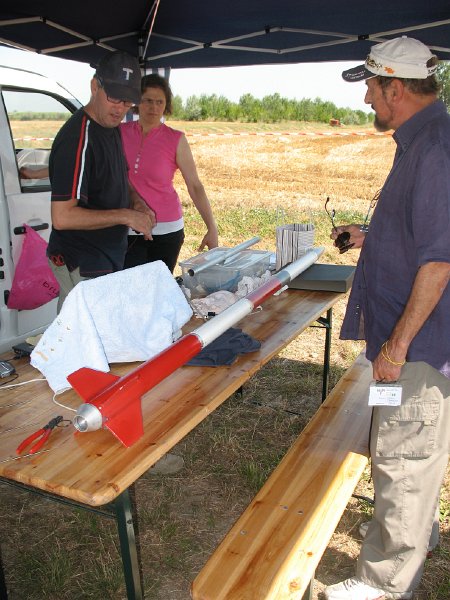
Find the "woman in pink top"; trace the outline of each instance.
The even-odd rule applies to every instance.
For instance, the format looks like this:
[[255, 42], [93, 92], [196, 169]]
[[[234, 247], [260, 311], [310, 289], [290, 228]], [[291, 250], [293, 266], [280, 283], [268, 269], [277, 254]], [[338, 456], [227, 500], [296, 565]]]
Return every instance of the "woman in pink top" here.
[[199, 179], [193, 157], [185, 135], [180, 131], [175, 130], [162, 123], [163, 115], [171, 114], [172, 94], [168, 81], [162, 77], [151, 74], [143, 77], [141, 85], [142, 97], [139, 107], [139, 120], [122, 124], [120, 126], [125, 153], [129, 168], [129, 180], [135, 189], [156, 214], [156, 225], [152, 231], [153, 240], [146, 240], [142, 235], [130, 235], [125, 263], [126, 268], [162, 259], [173, 273], [184, 239], [184, 224], [180, 200], [173, 184], [174, 172], [179, 168], [185, 181], [190, 196], [205, 223], [207, 230], [199, 247], [199, 251], [203, 250], [206, 246], [210, 249], [218, 246], [218, 231], [204, 187]]

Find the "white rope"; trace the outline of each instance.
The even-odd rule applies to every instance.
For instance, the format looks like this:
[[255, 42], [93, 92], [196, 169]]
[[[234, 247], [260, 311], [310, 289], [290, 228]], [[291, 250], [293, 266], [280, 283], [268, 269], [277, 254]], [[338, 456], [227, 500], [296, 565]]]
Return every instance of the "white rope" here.
[[25, 385], [33, 382], [40, 381], [46, 381], [46, 379], [44, 378], [36, 378], [38, 379], [34, 379], [27, 381], [14, 384], [5, 385], [0, 387], [0, 391], [7, 389], [14, 388], [16, 387]]
[[73, 412], [77, 412], [77, 409], [74, 409], [65, 405], [61, 403], [56, 400], [56, 396], [57, 394], [55, 392], [52, 399], [55, 404], [65, 409]]

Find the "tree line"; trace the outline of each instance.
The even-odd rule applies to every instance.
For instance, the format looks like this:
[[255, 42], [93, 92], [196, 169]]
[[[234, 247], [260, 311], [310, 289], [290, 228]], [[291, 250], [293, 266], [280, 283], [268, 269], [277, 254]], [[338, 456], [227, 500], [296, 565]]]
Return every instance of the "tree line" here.
[[450, 61], [441, 61], [438, 66], [436, 74], [441, 86], [440, 97], [447, 107], [447, 109], [450, 113]]
[[282, 97], [278, 92], [259, 99], [254, 97], [250, 94], [245, 94], [236, 102], [232, 102], [223, 95], [219, 96], [215, 94], [210, 95], [190, 96], [184, 103], [178, 95], [173, 100], [173, 108], [172, 117], [177, 120], [194, 121], [230, 121], [275, 123], [283, 121], [297, 121], [329, 123], [331, 119], [337, 119], [341, 124], [356, 125], [363, 125], [373, 121], [373, 115], [363, 111], [337, 107], [334, 103], [317, 98], [313, 100], [309, 99], [295, 100]]
[[22, 112], [18, 111], [14, 111], [9, 114], [10, 120], [23, 121], [34, 121], [38, 120], [55, 121], [66, 121], [71, 116], [71, 112], [40, 112], [26, 111]]
[[[244, 94], [237, 103], [231, 101], [222, 95], [192, 95], [184, 103], [180, 96], [175, 96], [173, 103], [173, 119], [189, 121], [230, 121], [274, 123], [284, 121], [297, 121], [329, 123], [333, 118], [346, 125], [363, 125], [374, 122], [374, 114], [348, 108], [337, 107], [333, 102], [321, 100], [321, 98], [296, 100], [282, 97], [278, 92], [258, 100], [250, 94]], [[444, 60], [439, 64], [437, 75], [441, 85], [440, 96], [450, 112], [450, 62]]]
[[[222, 95], [193, 95], [184, 100], [178, 95], [174, 96], [172, 118], [184, 121], [209, 121], [278, 123], [284, 121], [297, 121], [327, 123], [334, 119], [345, 125], [364, 125], [373, 122], [374, 115], [363, 111], [337, 107], [333, 102], [321, 100], [320, 98], [295, 100], [282, 97], [279, 93], [268, 95], [261, 99], [256, 98], [248, 93], [241, 96], [238, 102], [233, 102]], [[440, 96], [450, 112], [450, 62], [445, 61], [440, 63], [436, 74], [441, 84], [441, 91]], [[65, 121], [71, 115], [67, 113], [29, 112], [14, 112], [9, 116], [15, 120], [52, 120]]]
[[[233, 102], [222, 95], [192, 95], [184, 103], [179, 94], [172, 99], [172, 118], [176, 120], [189, 121], [259, 122], [270, 123], [275, 123], [283, 121], [300, 121], [329, 123], [330, 119], [337, 119], [341, 124], [362, 125], [372, 121], [374, 116], [361, 111], [348, 108], [338, 108], [334, 103], [317, 98], [316, 100], [304, 99], [299, 101], [285, 98], [278, 93], [259, 99], [249, 94], [242, 95], [239, 102]], [[69, 118], [70, 113], [49, 112], [21, 112], [15, 111], [9, 115], [13, 120], [24, 121], [39, 120], [64, 121]]]

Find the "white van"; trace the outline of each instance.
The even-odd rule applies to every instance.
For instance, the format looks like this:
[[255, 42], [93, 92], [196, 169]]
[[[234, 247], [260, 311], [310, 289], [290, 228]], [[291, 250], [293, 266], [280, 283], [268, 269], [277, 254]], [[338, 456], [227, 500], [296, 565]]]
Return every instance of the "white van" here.
[[[23, 224], [31, 226], [48, 242], [51, 227], [50, 212], [50, 183], [48, 179], [19, 179], [19, 168], [23, 166], [36, 167], [47, 165], [52, 141], [62, 122], [34, 120], [33, 113], [63, 113], [66, 119], [81, 105], [65, 88], [43, 76], [29, 71], [0, 66], [0, 286], [0, 353], [9, 350], [16, 344], [43, 331], [56, 315], [56, 299], [41, 307], [33, 310], [12, 310], [7, 308], [7, 301], [14, 275], [15, 267], [20, 256], [24, 233]], [[29, 113], [29, 120], [17, 120], [14, 113]]]

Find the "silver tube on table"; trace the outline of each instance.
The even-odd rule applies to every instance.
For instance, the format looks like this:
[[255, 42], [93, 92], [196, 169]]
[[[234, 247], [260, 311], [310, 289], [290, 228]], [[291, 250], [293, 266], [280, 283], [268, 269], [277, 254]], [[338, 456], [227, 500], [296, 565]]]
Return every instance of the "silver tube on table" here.
[[191, 276], [194, 276], [200, 272], [211, 266], [216, 265], [222, 264], [229, 258], [233, 256], [239, 252], [257, 243], [261, 238], [256, 236], [238, 245], [223, 253], [220, 258], [211, 257], [210, 259], [206, 259], [204, 263], [197, 267], [193, 267], [188, 270], [188, 274]]

